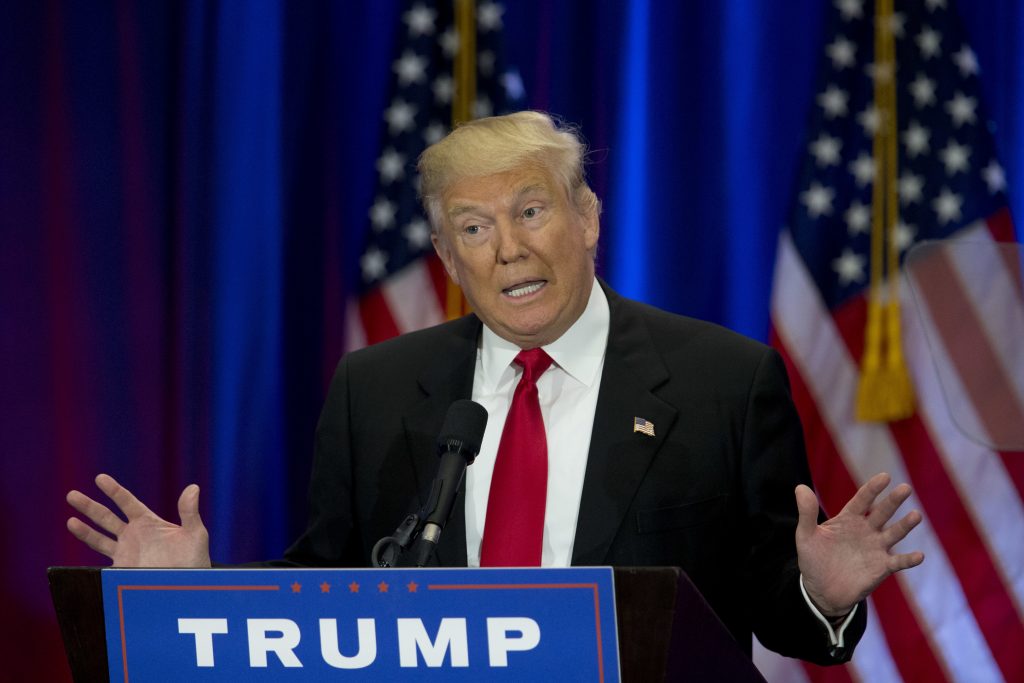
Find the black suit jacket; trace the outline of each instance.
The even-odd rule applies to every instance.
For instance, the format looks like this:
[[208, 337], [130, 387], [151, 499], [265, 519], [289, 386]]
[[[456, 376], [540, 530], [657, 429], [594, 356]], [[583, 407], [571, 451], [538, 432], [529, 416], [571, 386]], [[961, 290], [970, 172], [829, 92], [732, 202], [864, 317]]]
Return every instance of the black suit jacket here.
[[[826, 631], [808, 610], [799, 589], [794, 536], [797, 515], [793, 490], [798, 483], [810, 483], [801, 430], [780, 358], [772, 349], [715, 325], [675, 315], [620, 297], [606, 287], [611, 323], [573, 552], [573, 565], [682, 566], [741, 645], [750, 652], [752, 630], [768, 648], [823, 664], [846, 660], [865, 626], [865, 605], [846, 634], [846, 653], [832, 657]], [[418, 509], [437, 469], [436, 438], [451, 402], [471, 395], [481, 321], [473, 315], [345, 355], [336, 370], [317, 430], [314, 467], [310, 488], [310, 524], [285, 556], [289, 561], [312, 566], [367, 566], [374, 542], [391, 533], [407, 512]], [[444, 566], [466, 566], [464, 503], [462, 493], [437, 549], [436, 562]], [[634, 416], [653, 422], [655, 437], [633, 432]]]

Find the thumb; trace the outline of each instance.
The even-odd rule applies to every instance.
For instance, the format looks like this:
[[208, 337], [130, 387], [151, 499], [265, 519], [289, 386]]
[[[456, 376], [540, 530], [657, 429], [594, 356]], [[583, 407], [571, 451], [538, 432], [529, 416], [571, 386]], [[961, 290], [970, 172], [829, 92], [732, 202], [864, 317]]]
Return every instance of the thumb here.
[[191, 484], [184, 489], [178, 500], [178, 510], [182, 527], [190, 530], [204, 527], [200, 517], [198, 505], [199, 497], [199, 487], [195, 484]]
[[813, 534], [817, 526], [818, 512], [819, 511], [818, 500], [814, 492], [807, 485], [801, 484], [795, 488], [795, 494], [799, 517], [796, 532], [797, 541], [808, 537]]

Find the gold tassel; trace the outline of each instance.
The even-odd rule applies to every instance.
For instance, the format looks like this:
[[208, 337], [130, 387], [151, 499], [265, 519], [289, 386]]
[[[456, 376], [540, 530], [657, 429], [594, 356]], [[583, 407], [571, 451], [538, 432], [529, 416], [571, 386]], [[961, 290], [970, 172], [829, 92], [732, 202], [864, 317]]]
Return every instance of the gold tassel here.
[[[864, 351], [858, 388], [856, 411], [858, 420], [867, 421], [894, 421], [911, 416], [914, 411], [914, 393], [903, 354], [898, 286], [899, 278], [899, 255], [894, 233], [898, 222], [897, 169], [898, 164], [896, 130], [897, 119], [895, 89], [896, 65], [891, 19], [893, 12], [893, 0], [878, 0], [875, 33], [875, 106], [879, 113], [879, 126], [873, 141], [873, 154], [876, 172], [872, 190], [871, 275]], [[885, 292], [885, 275], [883, 263], [888, 274], [888, 292]]]

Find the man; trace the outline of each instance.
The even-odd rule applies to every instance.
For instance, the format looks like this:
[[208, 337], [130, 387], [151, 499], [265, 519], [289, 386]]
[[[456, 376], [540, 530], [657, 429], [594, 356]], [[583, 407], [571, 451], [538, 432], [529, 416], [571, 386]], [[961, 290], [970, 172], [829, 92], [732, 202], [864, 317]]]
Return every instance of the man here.
[[[620, 297], [595, 277], [599, 203], [583, 177], [584, 148], [575, 135], [538, 112], [524, 112], [467, 123], [426, 151], [420, 161], [423, 200], [432, 225], [434, 245], [451, 278], [461, 286], [476, 314], [347, 355], [338, 366], [318, 427], [307, 532], [285, 553], [288, 561], [311, 566], [365, 566], [375, 540], [389, 533], [408, 510], [420, 506], [436, 469], [435, 439], [450, 403], [471, 396], [491, 414], [481, 450], [436, 552], [441, 565], [679, 565], [685, 570], [747, 652], [752, 630], [767, 647], [826, 665], [847, 660], [867, 621], [863, 599], [889, 574], [921, 563], [923, 554], [889, 552], [921, 519], [916, 510], [886, 527], [911, 490], [903, 484], [875, 502], [890, 481], [885, 474], [870, 479], [837, 517], [821, 524], [783, 366], [774, 351], [719, 327], [666, 313]], [[97, 485], [118, 504], [128, 521], [75, 490], [67, 500], [114, 539], [73, 518], [67, 524], [73, 534], [121, 566], [209, 566], [208, 538], [198, 515], [198, 487], [188, 486], [180, 498], [181, 527], [160, 520], [110, 477], [99, 475]]]

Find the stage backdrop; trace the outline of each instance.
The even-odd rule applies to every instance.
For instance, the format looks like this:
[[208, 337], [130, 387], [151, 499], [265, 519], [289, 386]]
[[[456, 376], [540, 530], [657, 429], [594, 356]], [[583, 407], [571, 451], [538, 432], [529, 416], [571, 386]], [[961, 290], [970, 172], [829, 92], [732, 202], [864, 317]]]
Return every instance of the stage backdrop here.
[[[67, 489], [91, 490], [96, 472], [114, 473], [161, 514], [174, 517], [177, 492], [197, 481], [216, 560], [227, 562], [277, 556], [301, 527], [314, 424], [329, 374], [343, 347], [345, 302], [355, 291], [377, 174], [376, 163], [402, 7], [400, 0], [349, 3], [258, 0], [72, 3], [8, 0], [0, 9], [0, 589], [5, 609], [0, 642], [4, 672], [14, 680], [58, 680], [67, 676], [43, 576], [46, 565], [104, 563], [65, 532]], [[819, 0], [690, 2], [521, 0], [500, 16], [507, 64], [518, 65], [528, 106], [553, 111], [580, 125], [591, 146], [591, 181], [604, 203], [599, 269], [620, 292], [671, 310], [711, 319], [763, 340], [768, 332], [769, 293], [776, 241], [794, 196], [823, 41], [826, 4]], [[1015, 216], [1024, 215], [1023, 10], [1012, 0], [959, 6], [981, 68], [981, 87]]]

